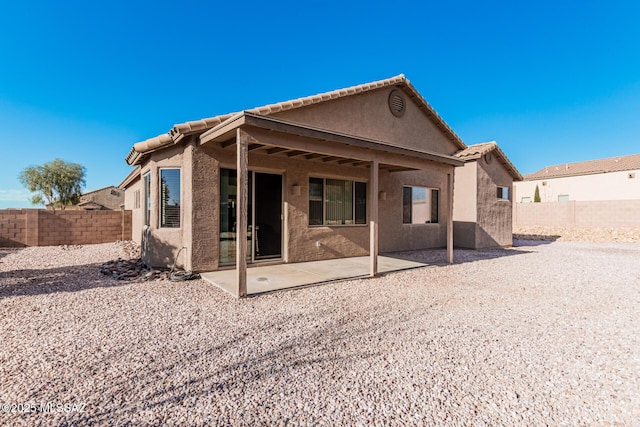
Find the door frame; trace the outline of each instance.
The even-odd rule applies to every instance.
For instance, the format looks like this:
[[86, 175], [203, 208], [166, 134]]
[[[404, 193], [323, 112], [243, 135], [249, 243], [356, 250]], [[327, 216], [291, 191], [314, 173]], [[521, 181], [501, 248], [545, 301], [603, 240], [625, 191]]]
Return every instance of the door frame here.
[[[251, 256], [247, 258], [247, 263], [255, 264], [285, 261], [285, 245], [286, 210], [285, 189], [285, 172], [281, 170], [270, 170], [258, 167], [259, 168], [251, 168], [247, 171], [252, 177], [251, 191], [252, 199], [250, 202], [252, 207], [250, 214], [252, 227], [255, 227], [255, 211], [256, 207], [255, 200], [255, 174], [258, 173], [277, 175], [281, 176], [281, 209], [280, 220], [281, 224], [280, 237], [280, 257], [255, 260], [255, 243], [253, 229], [251, 235]], [[218, 260], [219, 266], [224, 267], [235, 265], [235, 261], [220, 262], [220, 254]], [[231, 167], [221, 164], [218, 168], [223, 169], [237, 171], [236, 167]], [[218, 244], [220, 244], [220, 235], [218, 235]], [[236, 234], [236, 248], [238, 244]], [[217, 184], [220, 185], [220, 179]], [[220, 217], [217, 222], [220, 223]], [[220, 196], [220, 188], [218, 192]]]
[[[249, 171], [252, 176], [252, 187], [251, 192], [252, 196], [251, 205], [252, 203], [251, 217], [252, 228], [251, 237], [251, 256], [250, 263], [261, 263], [277, 261], [282, 261], [284, 258], [284, 211], [285, 207], [284, 192], [284, 174], [279, 172], [275, 172], [251, 169]], [[256, 179], [256, 174], [267, 174], [280, 176], [281, 186], [280, 190], [281, 194], [280, 212], [280, 253], [278, 257], [275, 257], [263, 259], [256, 259], [255, 244], [256, 246], [255, 238], [256, 224], [255, 220], [256, 216]]]

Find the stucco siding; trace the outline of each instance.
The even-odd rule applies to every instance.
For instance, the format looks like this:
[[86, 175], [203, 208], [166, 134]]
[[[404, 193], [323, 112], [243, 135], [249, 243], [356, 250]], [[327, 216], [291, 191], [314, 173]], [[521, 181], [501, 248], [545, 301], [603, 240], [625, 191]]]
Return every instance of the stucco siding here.
[[[144, 197], [141, 180], [137, 179], [126, 188], [124, 192], [124, 198], [125, 210], [130, 210], [132, 213], [132, 240], [139, 244], [141, 243], [142, 236], [143, 216], [143, 212], [142, 205]], [[136, 206], [136, 197], [139, 197], [139, 204]], [[137, 192], [138, 196], [135, 196]]]
[[[150, 225], [142, 227], [142, 256], [145, 263], [152, 266], [171, 266], [176, 258], [178, 251], [183, 245], [183, 229], [185, 220], [184, 209], [184, 193], [192, 190], [190, 185], [185, 186], [184, 174], [182, 170], [183, 164], [183, 146], [175, 146], [159, 152], [153, 153], [149, 161], [142, 169], [141, 177], [151, 172], [151, 196]], [[181, 228], [160, 228], [160, 169], [165, 168], [181, 168]], [[177, 265], [183, 267], [182, 255]], [[141, 201], [144, 203], [144, 193]]]
[[[629, 200], [640, 199], [640, 170], [630, 170], [597, 174], [554, 178], [517, 182], [516, 186], [515, 202], [519, 203], [523, 201], [523, 197], [527, 197], [533, 203], [536, 184], [538, 186], [542, 202], [559, 202], [558, 196], [568, 196], [568, 200], [575, 201], [620, 200]], [[634, 174], [635, 178], [629, 178], [630, 174]]]
[[274, 114], [277, 117], [325, 129], [359, 136], [410, 148], [427, 150], [449, 155], [459, 150], [436, 126], [407, 94], [403, 92], [406, 106], [406, 110], [402, 117], [395, 117], [391, 112], [388, 105], [389, 94], [396, 88], [392, 87], [375, 90], [361, 94], [312, 105]]
[[[420, 171], [389, 173], [382, 173], [380, 177], [380, 191], [386, 192], [386, 200], [379, 200], [379, 244], [380, 252], [388, 252], [419, 249], [446, 247], [446, 220], [448, 216], [447, 202], [447, 168], [435, 165], [431, 171]], [[439, 222], [435, 224], [403, 224], [403, 209], [402, 186], [414, 186], [434, 188], [439, 189]]]
[[473, 161], [465, 163], [464, 167], [459, 167], [455, 169], [454, 182], [454, 206], [453, 210], [454, 230], [454, 246], [461, 248], [476, 248], [477, 195], [476, 191], [477, 185], [477, 162]]
[[[482, 248], [502, 246], [512, 246], [512, 177], [504, 167], [494, 158], [489, 164], [483, 159], [477, 160], [477, 211], [476, 248]], [[501, 200], [497, 198], [497, 186], [509, 188], [509, 200]]]

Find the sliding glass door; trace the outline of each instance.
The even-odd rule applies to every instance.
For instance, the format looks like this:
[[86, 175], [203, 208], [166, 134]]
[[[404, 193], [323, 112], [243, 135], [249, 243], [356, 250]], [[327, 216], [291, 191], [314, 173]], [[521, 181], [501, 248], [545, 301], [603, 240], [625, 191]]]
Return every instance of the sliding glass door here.
[[[247, 245], [247, 262], [282, 258], [282, 253], [282, 175], [253, 172], [248, 173], [248, 214]], [[229, 169], [221, 169], [220, 180], [220, 264], [235, 264], [236, 244], [236, 216], [237, 186], [236, 171]]]

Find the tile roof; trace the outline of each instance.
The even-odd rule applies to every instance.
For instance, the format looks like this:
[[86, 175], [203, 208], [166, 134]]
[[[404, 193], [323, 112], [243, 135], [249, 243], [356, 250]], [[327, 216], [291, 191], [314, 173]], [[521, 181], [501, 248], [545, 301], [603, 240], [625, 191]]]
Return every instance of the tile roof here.
[[640, 154], [621, 156], [581, 162], [570, 163], [548, 166], [534, 173], [525, 175], [525, 180], [533, 180], [571, 176], [595, 174], [640, 169]]
[[[461, 149], [467, 147], [464, 143], [408, 81], [404, 75], [400, 75], [387, 79], [336, 90], [328, 92], [246, 110], [251, 113], [266, 115], [289, 110], [330, 100], [358, 94], [372, 90], [395, 85], [402, 87], [421, 107], [426, 114], [431, 117], [439, 128]], [[238, 114], [235, 112], [204, 119], [177, 124], [167, 133], [136, 143], [126, 157], [127, 163], [131, 165], [138, 164], [141, 159], [141, 155], [159, 148], [177, 143], [186, 136], [207, 131]]]
[[505, 153], [501, 150], [495, 141], [488, 142], [480, 143], [469, 146], [453, 155], [465, 161], [465, 162], [479, 159], [485, 155], [492, 152], [503, 165], [511, 175], [515, 181], [522, 181], [523, 177], [507, 157]]

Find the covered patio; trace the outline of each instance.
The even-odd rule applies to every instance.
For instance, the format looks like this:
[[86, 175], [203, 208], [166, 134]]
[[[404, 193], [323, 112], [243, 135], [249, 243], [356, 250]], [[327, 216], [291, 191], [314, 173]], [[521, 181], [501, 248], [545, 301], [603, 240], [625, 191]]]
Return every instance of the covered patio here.
[[[249, 162], [249, 153], [258, 153], [262, 155], [303, 159], [310, 162], [331, 163], [368, 170], [367, 200], [367, 219], [369, 231], [369, 255], [364, 257], [351, 257], [319, 261], [290, 263], [287, 244], [285, 240], [282, 263], [278, 265], [248, 267], [246, 245], [238, 245], [235, 251], [235, 269], [204, 273], [203, 277], [239, 298], [251, 294], [335, 280], [366, 276], [374, 277], [380, 273], [424, 266], [425, 264], [379, 256], [379, 173], [384, 170], [390, 173], [407, 171], [428, 170], [436, 164], [447, 168], [445, 184], [446, 192], [446, 261], [453, 262], [453, 225], [452, 212], [453, 176], [454, 168], [463, 164], [461, 160], [449, 155], [394, 145], [366, 138], [326, 130], [269, 116], [242, 112], [201, 135], [200, 144], [211, 144], [224, 151], [235, 149], [238, 194], [236, 203], [237, 221], [236, 241], [246, 241], [249, 210], [248, 184]], [[286, 212], [284, 218], [285, 235], [289, 233]]]
[[[370, 277], [370, 258], [365, 256], [337, 259], [274, 265], [257, 265], [246, 269], [246, 277], [247, 295], [254, 295], [284, 289], [301, 287], [356, 278]], [[420, 262], [390, 255], [389, 256], [379, 255], [377, 274], [383, 274], [415, 268], [419, 268], [443, 264], [436, 262]], [[237, 269], [229, 269], [212, 272], [202, 273], [202, 278], [236, 297], [238, 286]]]

